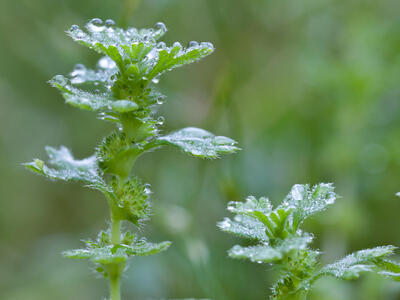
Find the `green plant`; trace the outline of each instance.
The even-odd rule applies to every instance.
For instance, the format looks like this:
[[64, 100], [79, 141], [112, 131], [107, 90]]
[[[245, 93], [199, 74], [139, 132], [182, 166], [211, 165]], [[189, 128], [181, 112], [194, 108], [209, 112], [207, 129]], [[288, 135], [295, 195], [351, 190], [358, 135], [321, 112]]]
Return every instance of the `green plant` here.
[[75, 41], [103, 55], [98, 62], [96, 70], [88, 69], [82, 65], [76, 65], [69, 77], [58, 75], [50, 80], [50, 84], [61, 92], [67, 103], [80, 109], [98, 112], [101, 119], [115, 123], [117, 129], [100, 143], [93, 156], [77, 161], [68, 149], [62, 146], [58, 149], [50, 147], [45, 147], [50, 159], [50, 166], [38, 159], [25, 164], [26, 167], [53, 180], [77, 181], [85, 184], [85, 186], [102, 192], [107, 199], [110, 209], [111, 225], [109, 230], [100, 232], [96, 240], [85, 242], [87, 248], [63, 252], [66, 257], [80, 259], [89, 259], [97, 265], [96, 270], [109, 279], [111, 300], [120, 299], [120, 278], [127, 265], [128, 258], [139, 255], [143, 256], [155, 254], [170, 247], [170, 242], [150, 243], [128, 231], [121, 235], [121, 220], [139, 226], [149, 218], [149, 186], [141, 182], [137, 177], [130, 175], [136, 159], [143, 154], [165, 145], [174, 146], [186, 153], [196, 157], [213, 159], [222, 154], [234, 153], [238, 149], [232, 139], [221, 136], [216, 136], [204, 130], [191, 127], [182, 129], [167, 135], [162, 135], [158, 128], [163, 122], [163, 117], [153, 118], [156, 109], [163, 101], [165, 97], [156, 88], [160, 75], [175, 68], [194, 62], [212, 53], [214, 49], [212, 44], [191, 42], [186, 49], [177, 42], [170, 47], [157, 40], [168, 31], [163, 23], [157, 23], [154, 28], [138, 30], [134, 28], [122, 29], [115, 27], [112, 20], [103, 21], [97, 18], [90, 21], [84, 31], [75, 24], [66, 32]]
[[332, 185], [321, 183], [311, 188], [307, 185], [294, 185], [289, 193], [280, 205], [274, 208], [268, 199], [263, 197], [258, 199], [251, 196], [247, 198], [246, 202], [232, 202], [228, 204], [228, 210], [236, 215], [233, 220], [228, 218], [218, 224], [219, 228], [225, 231], [256, 242], [257, 244], [245, 247], [236, 245], [228, 252], [231, 258], [248, 259], [253, 262], [270, 264], [276, 266], [280, 271], [282, 276], [272, 288], [270, 299], [306, 299], [308, 293], [314, 282], [322, 276], [332, 276], [346, 280], [357, 279], [362, 272], [374, 272], [400, 281], [400, 264], [388, 260], [387, 257], [393, 253], [396, 247], [392, 246], [385, 246], [357, 251], [336, 262], [321, 267], [318, 261], [319, 252], [308, 247], [313, 239], [312, 235], [303, 231], [299, 228], [307, 218], [325, 209], [334, 202], [337, 196]]

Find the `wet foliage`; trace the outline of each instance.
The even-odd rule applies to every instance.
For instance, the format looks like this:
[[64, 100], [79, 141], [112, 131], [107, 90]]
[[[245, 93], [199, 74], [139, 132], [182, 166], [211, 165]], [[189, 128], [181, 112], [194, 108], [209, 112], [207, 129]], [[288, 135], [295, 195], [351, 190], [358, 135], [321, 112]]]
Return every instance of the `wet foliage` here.
[[400, 264], [388, 260], [389, 256], [394, 255], [395, 246], [385, 246], [357, 251], [334, 263], [321, 267], [318, 259], [320, 252], [309, 247], [309, 245], [313, 240], [313, 235], [302, 231], [300, 227], [305, 220], [316, 213], [324, 210], [335, 202], [337, 197], [332, 184], [321, 183], [312, 187], [298, 184], [292, 187], [291, 191], [282, 202], [275, 209], [267, 198], [248, 197], [245, 202], [233, 202], [228, 205], [228, 210], [235, 214], [234, 220], [227, 218], [218, 224], [219, 228], [224, 231], [254, 241], [255, 245], [245, 247], [236, 245], [228, 251], [230, 257], [238, 259], [247, 259], [253, 262], [264, 263], [276, 267], [281, 274], [281, 278], [274, 284], [270, 298], [275, 300], [292, 299], [305, 299], [313, 284], [316, 280], [324, 276], [333, 276], [340, 279], [349, 280], [358, 278], [361, 273], [372, 272], [400, 281]]

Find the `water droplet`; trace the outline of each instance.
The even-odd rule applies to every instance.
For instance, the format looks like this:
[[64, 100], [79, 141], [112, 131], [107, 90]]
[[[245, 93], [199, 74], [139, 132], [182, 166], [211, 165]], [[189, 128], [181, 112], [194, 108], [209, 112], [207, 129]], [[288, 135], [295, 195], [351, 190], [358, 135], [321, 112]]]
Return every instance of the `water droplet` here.
[[70, 30], [73, 31], [80, 29], [79, 28], [79, 26], [75, 24], [71, 26]]
[[157, 57], [158, 56], [158, 52], [157, 52], [156, 48], [154, 48], [145, 56], [150, 60], [151, 60]]
[[147, 183], [147, 184], [144, 185], [144, 191], [146, 195], [151, 194], [151, 185]]
[[167, 32], [167, 30], [166, 26], [163, 22], [160, 22], [156, 23], [154, 27], [158, 30], [159, 30], [163, 33]]
[[189, 47], [198, 47], [199, 45], [200, 44], [196, 41], [190, 41], [188, 44]]
[[165, 120], [166, 119], [162, 116], [160, 116], [159, 118], [158, 116], [157, 123], [159, 125], [163, 125], [163, 124]]
[[174, 42], [172, 46], [173, 48], [178, 47], [179, 47], [181, 50], [182, 46], [179, 42]]
[[89, 22], [87, 26], [88, 30], [92, 31], [93, 32], [101, 32], [106, 28], [103, 26], [103, 22], [102, 20], [98, 18], [95, 18], [90, 21]]
[[159, 77], [156, 77], [152, 79], [152, 81], [154, 84], [158, 84], [159, 80]]
[[96, 93], [100, 93], [100, 90], [99, 89], [95, 89], [94, 92]]
[[164, 42], [159, 42], [157, 45], [158, 48], [165, 48], [166, 47], [166, 43]]
[[98, 62], [98, 66], [101, 68], [106, 69], [110, 69], [116, 67], [116, 66], [115, 62], [108, 57], [102, 57]]
[[82, 64], [76, 64], [73, 70], [73, 72], [71, 72], [71, 76], [75, 78], [72, 79], [72, 83], [77, 84], [83, 83], [85, 80], [83, 76], [84, 76], [86, 71], [86, 67]]
[[56, 75], [53, 79], [55, 82], [61, 86], [65, 86], [68, 83], [66, 78], [62, 75]]
[[114, 26], [115, 25], [115, 21], [111, 19], [107, 19], [106, 21], [105, 19], [105, 25], [108, 27]]
[[102, 21], [100, 18], [94, 18], [92, 19], [91, 19], [89, 23], [90, 23], [97, 26], [102, 25], [103, 22]]
[[202, 42], [201, 44], [200, 42], [200, 47], [203, 48], [208, 48], [212, 50], [214, 49], [214, 47], [212, 43], [208, 42]]
[[157, 104], [158, 104], [160, 105], [164, 103], [165, 99], [165, 97], [161, 97], [157, 98]]

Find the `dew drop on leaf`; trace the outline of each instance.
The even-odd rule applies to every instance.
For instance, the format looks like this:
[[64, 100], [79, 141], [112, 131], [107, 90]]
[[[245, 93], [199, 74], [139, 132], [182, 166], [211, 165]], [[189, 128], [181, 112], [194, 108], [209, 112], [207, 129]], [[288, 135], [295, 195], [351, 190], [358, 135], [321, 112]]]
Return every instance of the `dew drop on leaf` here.
[[196, 41], [190, 41], [188, 44], [189, 47], [198, 47], [199, 45], [200, 44]]
[[105, 27], [103, 26], [103, 22], [102, 20], [98, 18], [95, 18], [91, 20], [90, 21], [87, 25], [88, 30], [94, 32], [100, 32], [104, 31]]
[[163, 124], [165, 120], [166, 119], [162, 116], [160, 116], [159, 118], [158, 116], [157, 123], [159, 125], [163, 125]]
[[65, 86], [67, 84], [67, 80], [64, 76], [60, 75], [57, 75], [54, 77], [54, 81], [61, 86]]
[[155, 24], [155, 28], [158, 30], [159, 30], [163, 33], [167, 32], [167, 30], [166, 26], [163, 22], [159, 22]]
[[115, 21], [111, 19], [107, 19], [106, 21], [105, 19], [105, 25], [108, 27], [114, 26], [115, 25]]
[[147, 183], [147, 184], [144, 185], [144, 192], [147, 194], [151, 194], [151, 185]]

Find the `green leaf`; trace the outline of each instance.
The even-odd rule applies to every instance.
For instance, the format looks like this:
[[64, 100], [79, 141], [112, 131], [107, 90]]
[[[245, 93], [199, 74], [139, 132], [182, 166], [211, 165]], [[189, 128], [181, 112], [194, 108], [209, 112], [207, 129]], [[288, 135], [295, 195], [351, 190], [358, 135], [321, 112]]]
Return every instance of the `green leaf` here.
[[[287, 237], [289, 234], [289, 230], [287, 229], [287, 225], [289, 217], [293, 210], [293, 207], [279, 207], [272, 211], [272, 206], [268, 198], [262, 197], [258, 201], [255, 197], [251, 196], [246, 199], [246, 202], [230, 202], [227, 209], [231, 212], [236, 213], [241, 215], [245, 215], [257, 220], [263, 224], [263, 230], [268, 238], [269, 239], [273, 240], [277, 238], [281, 239]], [[258, 224], [253, 222], [251, 225], [253, 229], [248, 228], [258, 233], [259, 229], [253, 225]]]
[[265, 227], [262, 223], [255, 219], [251, 217], [243, 215], [236, 215], [233, 220], [226, 218], [221, 222], [217, 224], [220, 229], [226, 232], [234, 234], [244, 238], [252, 239], [266, 242], [269, 240], [265, 233]]
[[214, 51], [214, 47], [211, 43], [205, 42], [202, 43], [192, 42], [192, 46], [188, 48], [183, 49], [180, 43], [176, 43], [171, 47], [165, 47], [158, 49], [157, 58], [157, 62], [146, 75], [147, 78], [152, 79], [159, 76], [165, 72], [176, 68], [181, 66], [195, 62], [210, 54]]
[[393, 246], [383, 246], [374, 248], [362, 250], [355, 252], [336, 262], [325, 266], [317, 273], [316, 277], [318, 278], [322, 276], [332, 276], [346, 280], [350, 280], [358, 278], [362, 272], [376, 272], [381, 271], [385, 275], [386, 268], [390, 269], [392, 267], [391, 271], [398, 271], [397, 267], [395, 268], [388, 263], [385, 267], [384, 258], [393, 254], [393, 251], [397, 248]]
[[258, 199], [253, 196], [250, 196], [246, 198], [246, 202], [230, 202], [228, 205], [227, 210], [231, 212], [232, 213], [243, 214], [247, 214], [250, 212], [260, 212], [267, 215], [271, 213], [273, 208], [271, 203], [268, 198], [264, 197], [261, 197]]
[[66, 147], [62, 146], [58, 149], [47, 146], [46, 150], [50, 159], [49, 164], [54, 167], [47, 166], [43, 161], [36, 159], [32, 162], [23, 164], [25, 167], [35, 172], [45, 176], [53, 180], [76, 181], [84, 182], [88, 187], [104, 191], [109, 191], [109, 188], [102, 178], [101, 172], [97, 166], [96, 157], [94, 156], [89, 157], [82, 160], [75, 160], [71, 152]]
[[[109, 244], [109, 237], [105, 239], [109, 234], [102, 232], [99, 236], [97, 242], [87, 241], [85, 249], [70, 250], [63, 252], [63, 255], [68, 258], [79, 259], [88, 259], [95, 263], [105, 265], [125, 262], [129, 257], [136, 256], [146, 256], [156, 254], [167, 249], [171, 244], [171, 242], [167, 241], [159, 243], [152, 243], [148, 242], [144, 239], [138, 239], [131, 235], [125, 236], [121, 244], [115, 245]], [[130, 244], [123, 244], [129, 240]]]
[[334, 192], [334, 188], [332, 184], [321, 183], [314, 186], [310, 189], [309, 185], [303, 185], [297, 184], [292, 187], [291, 192], [287, 196], [283, 202], [279, 207], [285, 208], [286, 207], [294, 207], [293, 217], [293, 221], [292, 226], [294, 231], [297, 230], [298, 226], [308, 217], [318, 212], [325, 210], [328, 206], [333, 204], [337, 196]]
[[285, 239], [277, 241], [273, 246], [269, 245], [265, 242], [261, 244], [253, 246], [245, 247], [235, 245], [232, 249], [228, 251], [229, 256], [233, 258], [248, 259], [253, 262], [261, 263], [262, 262], [266, 263], [277, 262], [286, 256], [293, 251], [298, 251], [305, 250], [307, 246], [312, 240], [312, 236], [306, 234], [303, 236], [292, 236]]
[[118, 49], [118, 51], [122, 51], [121, 45], [125, 45], [129, 46], [137, 43], [154, 44], [160, 37], [166, 33], [167, 29], [164, 24], [160, 23], [156, 24], [155, 28], [137, 30], [136, 28], [129, 28], [126, 30], [112, 26], [106, 26], [101, 19], [96, 18], [87, 23], [84, 31], [76, 25], [72, 25], [70, 29], [67, 32], [74, 40], [91, 49], [104, 54], [110, 54], [105, 52], [105, 49], [109, 49], [110, 47], [114, 47]]
[[271, 247], [260, 245], [247, 247], [243, 247], [236, 244], [233, 248], [228, 251], [229, 256], [233, 258], [242, 259], [249, 259], [253, 262], [264, 263], [268, 263], [278, 261], [283, 258], [282, 253]]
[[109, 57], [105, 56], [98, 61], [96, 70], [88, 69], [84, 65], [80, 64], [75, 65], [74, 70], [70, 73], [71, 79], [71, 84], [76, 85], [80, 85], [88, 83], [92, 84], [92, 88], [104, 88], [104, 85], [112, 85], [113, 81], [114, 80], [110, 79], [118, 73], [118, 69], [114, 61], [112, 61]]
[[95, 111], [101, 111], [106, 112], [110, 111], [121, 112], [126, 112], [133, 111], [138, 109], [138, 105], [134, 102], [129, 100], [121, 100], [115, 99], [109, 91], [103, 92], [90, 92], [77, 88], [73, 85], [69, 79], [61, 75], [57, 75], [48, 82], [54, 87], [55, 87], [61, 91], [67, 103], [71, 105], [84, 110]]
[[381, 275], [386, 276], [394, 280], [399, 281], [400, 281], [400, 264], [396, 262], [390, 261], [385, 259], [378, 263], [378, 265], [384, 270], [377, 272]]
[[193, 156], [204, 158], [216, 158], [220, 155], [233, 153], [239, 150], [239, 148], [235, 146], [236, 142], [229, 138], [221, 136], [216, 136], [209, 132], [202, 129], [192, 127], [188, 127], [177, 131], [165, 136], [159, 137], [158, 136], [157, 143], [161, 145], [172, 145]]

